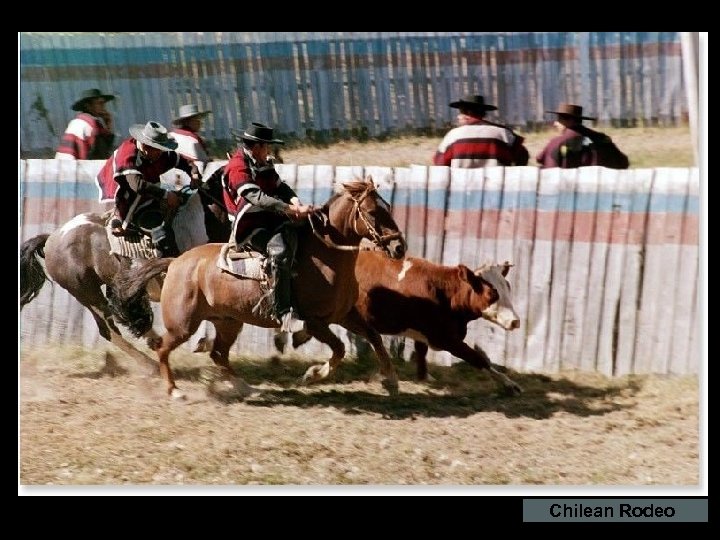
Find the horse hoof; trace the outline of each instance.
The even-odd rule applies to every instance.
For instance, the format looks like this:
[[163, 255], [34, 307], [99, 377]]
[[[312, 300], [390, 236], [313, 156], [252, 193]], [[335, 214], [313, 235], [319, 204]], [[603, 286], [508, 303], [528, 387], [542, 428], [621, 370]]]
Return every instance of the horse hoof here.
[[306, 371], [301, 380], [300, 385], [307, 385], [321, 380], [327, 377], [329, 373], [329, 368], [324, 364], [312, 366]]
[[512, 385], [508, 385], [504, 387], [504, 394], [507, 396], [516, 396], [521, 395], [523, 391], [521, 387], [518, 384], [514, 383], [510, 384]]
[[236, 393], [243, 398], [255, 395], [261, 394], [262, 390], [258, 388], [249, 385], [241, 380], [237, 379], [233, 385]]
[[194, 350], [193, 349], [193, 353], [197, 353], [210, 352], [212, 349], [212, 341], [202, 336], [198, 341]]
[[388, 392], [390, 396], [395, 396], [399, 395], [399, 388], [398, 381], [394, 380], [384, 379], [381, 383], [384, 389]]
[[283, 332], [275, 333], [273, 340], [274, 340], [274, 345], [276, 349], [280, 354], [284, 354], [287, 343], [287, 334]]
[[177, 388], [173, 388], [170, 393], [170, 396], [173, 400], [178, 401], [183, 401], [187, 399], [186, 395], [181, 391]]
[[162, 339], [159, 335], [154, 337], [149, 337], [146, 339], [146, 343], [149, 348], [154, 351], [157, 351], [160, 347], [162, 343]]
[[292, 342], [293, 348], [297, 349], [298, 348], [310, 340], [313, 337], [307, 332], [308, 331], [304, 329], [299, 331], [292, 334]]

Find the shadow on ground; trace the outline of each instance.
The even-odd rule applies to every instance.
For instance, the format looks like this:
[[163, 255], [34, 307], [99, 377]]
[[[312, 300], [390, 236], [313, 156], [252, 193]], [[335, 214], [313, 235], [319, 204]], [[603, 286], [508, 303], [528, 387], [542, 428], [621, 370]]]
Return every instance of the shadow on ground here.
[[[299, 388], [296, 383], [308, 367], [308, 362], [275, 358], [270, 361], [254, 363], [243, 362], [233, 366], [249, 384], [256, 385], [271, 382], [283, 388], [266, 390], [259, 396], [245, 400], [248, 405], [270, 407], [282, 405], [305, 408], [322, 407], [334, 407], [348, 414], [378, 414], [387, 419], [403, 419], [417, 417], [465, 417], [481, 412], [499, 412], [509, 417], [549, 418], [559, 411], [581, 416], [601, 415], [633, 406], [613, 402], [614, 398], [634, 396], [642, 387], [639, 378], [618, 380], [594, 377], [592, 383], [584, 384], [562, 377], [551, 377], [540, 374], [525, 374], [501, 369], [524, 389], [520, 396], [505, 396], [488, 375], [466, 364], [459, 364], [449, 367], [434, 366], [431, 370], [434, 380], [428, 383], [420, 383], [415, 380], [415, 365], [407, 363], [396, 364], [400, 380], [400, 396], [389, 396], [382, 390], [374, 363], [346, 361], [327, 382]], [[357, 382], [368, 383], [373, 387], [369, 391], [358, 387]], [[347, 389], [338, 388], [338, 385], [347, 385]]]
[[[250, 385], [272, 385], [277, 388], [264, 388], [262, 394], [244, 400], [247, 405], [261, 407], [289, 406], [302, 408], [333, 407], [349, 415], [376, 414], [388, 419], [405, 419], [419, 417], [466, 417], [481, 412], [499, 412], [508, 417], [549, 418], [560, 412], [581, 416], [595, 416], [635, 406], [626, 399], [637, 394], [642, 387], [642, 377], [613, 379], [587, 374], [588, 384], [560, 376], [516, 372], [497, 366], [524, 389], [520, 396], [506, 396], [488, 375], [462, 362], [449, 367], [431, 366], [432, 378], [430, 382], [417, 382], [415, 378], [415, 364], [395, 362], [400, 380], [400, 396], [389, 396], [381, 387], [375, 363], [357, 360], [344, 362], [328, 381], [304, 387], [297, 383], [311, 364], [307, 360], [273, 358], [269, 360], [245, 360], [233, 362], [233, 368]], [[213, 363], [201, 359], [198, 365], [181, 364], [172, 368], [177, 381], [207, 382]], [[98, 371], [78, 373], [70, 376], [94, 379], [125, 374], [123, 370], [106, 359], [106, 364]], [[228, 404], [238, 402], [238, 398], [215, 396]]]

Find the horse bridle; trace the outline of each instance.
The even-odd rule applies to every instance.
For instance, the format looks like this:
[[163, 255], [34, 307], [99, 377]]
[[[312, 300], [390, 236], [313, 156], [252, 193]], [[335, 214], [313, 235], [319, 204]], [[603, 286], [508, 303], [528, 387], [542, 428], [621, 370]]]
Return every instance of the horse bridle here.
[[[390, 233], [383, 236], [377, 230], [370, 222], [366, 214], [361, 207], [362, 202], [371, 193], [376, 191], [375, 187], [365, 191], [359, 198], [351, 197], [354, 205], [353, 211], [354, 213], [353, 230], [357, 236], [364, 237], [357, 229], [358, 218], [363, 222], [372, 241], [378, 248], [383, 248], [391, 241], [402, 237], [402, 232], [398, 232]], [[308, 216], [313, 234], [327, 246], [336, 249], [346, 251], [358, 251], [363, 249], [359, 246], [339, 245], [326, 238], [318, 233], [312, 220], [313, 213]], [[386, 204], [388, 203], [378, 194], [377, 196]]]

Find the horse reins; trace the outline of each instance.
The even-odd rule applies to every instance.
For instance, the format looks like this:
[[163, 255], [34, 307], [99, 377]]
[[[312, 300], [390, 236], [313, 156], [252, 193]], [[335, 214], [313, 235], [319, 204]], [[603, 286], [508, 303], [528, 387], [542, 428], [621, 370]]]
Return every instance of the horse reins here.
[[[363, 201], [371, 192], [375, 191], [374, 188], [365, 191], [359, 199], [352, 197], [354, 205], [354, 215], [353, 230], [358, 236], [362, 236], [357, 229], [358, 216], [365, 226], [372, 241], [376, 246], [381, 248], [392, 240], [403, 236], [400, 232], [391, 233], [384, 236], [380, 235], [375, 228], [370, 222], [360, 206]], [[318, 233], [312, 220], [313, 213], [307, 216], [314, 235], [328, 247], [339, 250], [346, 251], [361, 251], [361, 246], [340, 245], [333, 242]]]

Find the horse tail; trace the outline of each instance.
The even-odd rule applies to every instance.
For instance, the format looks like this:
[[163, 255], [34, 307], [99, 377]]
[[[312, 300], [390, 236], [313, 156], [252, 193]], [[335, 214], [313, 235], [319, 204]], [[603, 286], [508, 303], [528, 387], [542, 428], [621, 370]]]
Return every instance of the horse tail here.
[[112, 283], [107, 289], [107, 300], [114, 319], [119, 323], [125, 326], [137, 337], [144, 335], [152, 328], [153, 316], [146, 287], [151, 280], [166, 272], [173, 258], [163, 258], [144, 261], [140, 263], [135, 262], [129, 269], [119, 271], [115, 276]]
[[45, 258], [44, 249], [49, 234], [40, 234], [26, 241], [21, 245], [20, 256], [20, 290], [21, 288], [20, 303], [21, 309], [38, 295], [43, 286], [48, 279], [42, 264], [38, 258]]

